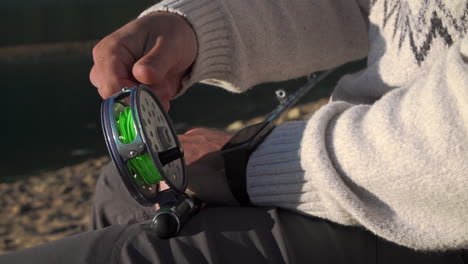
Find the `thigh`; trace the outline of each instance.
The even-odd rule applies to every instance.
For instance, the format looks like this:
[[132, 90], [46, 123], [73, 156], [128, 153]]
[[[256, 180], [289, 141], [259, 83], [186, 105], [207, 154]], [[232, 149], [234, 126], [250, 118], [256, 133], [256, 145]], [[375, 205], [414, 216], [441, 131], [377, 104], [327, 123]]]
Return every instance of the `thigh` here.
[[[277, 223], [277, 210], [264, 208], [228, 207], [214, 207], [203, 209], [186, 223], [175, 238], [167, 239], [159, 239], [148, 224], [144, 224], [133, 226], [129, 236], [118, 243], [115, 258], [126, 263], [161, 263], [274, 263], [288, 263], [288, 253], [283, 239], [281, 227]], [[133, 250], [127, 250], [139, 248], [138, 253]]]
[[408, 248], [383, 240], [370, 232], [360, 227], [353, 227], [336, 224], [319, 218], [297, 214], [286, 210], [279, 210], [278, 217], [278, 224], [281, 228], [291, 263], [303, 263], [312, 260], [317, 263], [377, 263], [381, 264], [404, 263], [420, 264], [451, 263], [464, 263], [463, 257], [467, 250], [457, 250], [446, 252], [423, 252]]
[[66, 238], [52, 243], [2, 256], [0, 256], [0, 263], [163, 263], [348, 263], [463, 263], [459, 252], [429, 254], [415, 251], [382, 241], [372, 234], [359, 228], [341, 226], [319, 219], [276, 209], [237, 207], [219, 207], [215, 208], [206, 208], [189, 220], [176, 237], [169, 239], [159, 239], [152, 230], [148, 221], [130, 225], [116, 225]]
[[130, 194], [124, 184], [114, 164], [111, 162], [103, 168], [97, 182], [93, 200], [90, 228], [95, 229], [103, 228], [111, 225], [120, 224], [132, 224], [148, 220], [152, 218], [156, 211], [154, 207], [145, 207], [139, 204]]
[[318, 263], [376, 263], [376, 243], [377, 239], [375, 235], [361, 228], [355, 227], [347, 227], [340, 225], [315, 217], [308, 216], [285, 210], [279, 209], [278, 218], [278, 224], [281, 228], [288, 250], [291, 263], [303, 263], [307, 260], [312, 260]]
[[173, 263], [327, 263], [361, 264], [372, 263], [411, 263], [415, 264], [450, 263], [462, 263], [460, 251], [440, 253], [420, 252], [384, 241], [373, 234], [361, 228], [338, 225], [325, 220], [279, 209], [236, 207], [215, 207], [204, 209], [187, 223], [176, 237], [166, 240], [162, 240], [157, 237], [148, 224], [143, 224], [132, 226], [128, 236], [116, 244], [118, 248], [115, 252], [114, 260], [126, 263]]
[[280, 227], [276, 224], [277, 214], [276, 210], [237, 207], [239, 208], [205, 208], [189, 220], [176, 237], [168, 239], [159, 239], [151, 228], [149, 221], [128, 225], [115, 225], [65, 238], [51, 243], [1, 256], [0, 263], [36, 263], [41, 264], [70, 263], [237, 263], [241, 262], [250, 263], [288, 263], [288, 258]]

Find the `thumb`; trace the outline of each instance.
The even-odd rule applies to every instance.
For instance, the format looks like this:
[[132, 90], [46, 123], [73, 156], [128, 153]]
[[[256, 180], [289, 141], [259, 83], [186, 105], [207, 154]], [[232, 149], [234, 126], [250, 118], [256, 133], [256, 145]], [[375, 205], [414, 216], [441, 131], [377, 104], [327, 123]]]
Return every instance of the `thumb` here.
[[135, 63], [132, 70], [133, 75], [138, 82], [154, 87], [158, 86], [165, 81], [167, 74], [172, 67], [173, 61], [171, 57], [171, 51], [166, 42], [167, 42], [163, 36], [159, 36], [156, 40], [155, 44], [147, 54], [146, 54]]

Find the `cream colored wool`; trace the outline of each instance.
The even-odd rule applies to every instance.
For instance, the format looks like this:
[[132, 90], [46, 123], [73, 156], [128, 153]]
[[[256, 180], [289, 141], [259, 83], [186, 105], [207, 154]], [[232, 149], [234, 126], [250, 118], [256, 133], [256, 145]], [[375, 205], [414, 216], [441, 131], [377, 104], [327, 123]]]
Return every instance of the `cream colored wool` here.
[[309, 121], [287, 123], [276, 128], [251, 157], [247, 171], [248, 192], [254, 204], [287, 208], [347, 225], [360, 225], [386, 239], [411, 248], [426, 250], [442, 250], [468, 247], [468, 38], [464, 38], [468, 25], [468, 0], [393, 1], [389, 0], [354, 1], [348, 0], [247, 1], [237, 0], [167, 0], [148, 9], [142, 15], [161, 10], [179, 13], [190, 22], [196, 33], [199, 45], [198, 56], [191, 73], [184, 81], [184, 88], [201, 81], [221, 86], [231, 91], [241, 92], [258, 83], [293, 78], [367, 56], [367, 67], [364, 71], [342, 78], [334, 91], [331, 103], [321, 109]]

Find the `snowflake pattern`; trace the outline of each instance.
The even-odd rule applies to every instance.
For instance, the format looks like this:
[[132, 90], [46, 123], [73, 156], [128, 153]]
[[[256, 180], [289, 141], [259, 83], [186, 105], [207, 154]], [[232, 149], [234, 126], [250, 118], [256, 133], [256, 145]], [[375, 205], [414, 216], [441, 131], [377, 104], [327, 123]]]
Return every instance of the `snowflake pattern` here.
[[[383, 4], [383, 10], [384, 14], [382, 24], [384, 28], [390, 25], [393, 26], [393, 38], [398, 38], [399, 49], [401, 49], [402, 45], [407, 38], [413, 53], [416, 60], [420, 66], [430, 51], [433, 42], [437, 37], [441, 38], [447, 46], [453, 45], [454, 37], [461, 38], [466, 34], [468, 25], [468, 0], [461, 1], [460, 5], [463, 9], [458, 16], [445, 7], [444, 0], [421, 0], [416, 8], [414, 3], [409, 2], [410, 0], [371, 0], [371, 8], [378, 4]], [[460, 1], [458, 0], [446, 0], [449, 1]]]

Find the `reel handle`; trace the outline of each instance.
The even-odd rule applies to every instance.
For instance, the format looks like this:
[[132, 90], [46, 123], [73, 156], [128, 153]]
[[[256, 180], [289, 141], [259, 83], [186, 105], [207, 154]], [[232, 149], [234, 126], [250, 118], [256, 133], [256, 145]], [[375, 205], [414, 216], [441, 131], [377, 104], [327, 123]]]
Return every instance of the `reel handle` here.
[[178, 232], [182, 226], [190, 217], [198, 212], [201, 207], [202, 203], [197, 197], [188, 195], [184, 195], [174, 203], [169, 203], [162, 206], [156, 213], [152, 221], [152, 228], [155, 233], [161, 238], [169, 238], [175, 236]]

